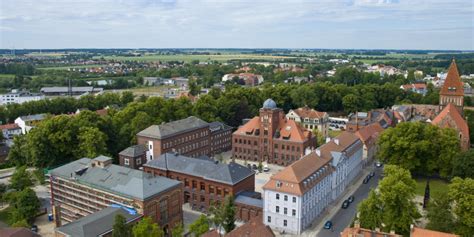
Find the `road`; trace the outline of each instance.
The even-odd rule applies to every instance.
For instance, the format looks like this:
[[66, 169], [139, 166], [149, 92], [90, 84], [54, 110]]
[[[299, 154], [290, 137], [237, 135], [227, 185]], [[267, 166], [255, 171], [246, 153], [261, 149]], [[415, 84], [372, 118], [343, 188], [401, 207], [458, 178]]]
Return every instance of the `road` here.
[[381, 177], [382, 168], [375, 168], [374, 166], [375, 176], [370, 179], [369, 183], [365, 184], [361, 184], [357, 190], [352, 194], [354, 197], [354, 202], [350, 204], [350, 206], [346, 209], [342, 209], [340, 205], [335, 208], [339, 208], [338, 212], [330, 219], [333, 223], [333, 231], [324, 229], [319, 232], [317, 236], [320, 237], [339, 237], [341, 232], [350, 225], [357, 212], [357, 207], [358, 203], [367, 197], [370, 190], [376, 188]]

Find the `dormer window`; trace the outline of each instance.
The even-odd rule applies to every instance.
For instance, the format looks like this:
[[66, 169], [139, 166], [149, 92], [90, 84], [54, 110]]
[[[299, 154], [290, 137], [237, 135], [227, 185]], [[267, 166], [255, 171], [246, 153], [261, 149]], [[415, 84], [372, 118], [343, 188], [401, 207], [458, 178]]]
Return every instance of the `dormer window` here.
[[276, 187], [279, 188], [281, 187], [282, 183], [279, 181], [276, 182]]

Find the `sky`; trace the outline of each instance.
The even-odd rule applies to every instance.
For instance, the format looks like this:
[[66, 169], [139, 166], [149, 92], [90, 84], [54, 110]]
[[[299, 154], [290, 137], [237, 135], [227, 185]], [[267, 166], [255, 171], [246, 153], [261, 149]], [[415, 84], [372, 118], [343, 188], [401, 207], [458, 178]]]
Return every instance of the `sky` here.
[[474, 0], [0, 0], [0, 48], [16, 49], [29, 48], [37, 49], [42, 48], [316, 48], [365, 49], [395, 49], [474, 50]]

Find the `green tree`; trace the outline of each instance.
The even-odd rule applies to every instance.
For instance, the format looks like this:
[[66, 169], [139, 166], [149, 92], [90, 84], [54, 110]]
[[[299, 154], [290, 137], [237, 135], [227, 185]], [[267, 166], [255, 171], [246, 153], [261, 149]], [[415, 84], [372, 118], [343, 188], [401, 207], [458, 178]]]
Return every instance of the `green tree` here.
[[223, 227], [227, 234], [228, 233], [234, 229], [235, 229], [235, 215], [236, 209], [234, 201], [234, 196], [230, 195], [226, 197], [223, 208]]
[[189, 81], [189, 91], [191, 95], [195, 96], [199, 94], [201, 89], [201, 87], [197, 84], [196, 80], [192, 79], [190, 80]]
[[358, 96], [354, 94], [350, 94], [345, 96], [342, 98], [342, 104], [344, 108], [344, 112], [345, 111], [348, 113], [355, 112], [359, 111], [362, 107], [361, 102], [361, 98]]
[[469, 178], [474, 178], [474, 149], [473, 151], [472, 149], [465, 152], [461, 153], [457, 156], [454, 158], [453, 163], [452, 176], [454, 177]]
[[22, 166], [17, 168], [16, 169], [12, 176], [10, 180], [10, 188], [14, 189], [18, 191], [24, 190], [24, 189], [32, 186], [33, 184], [30, 173], [26, 170], [26, 166]]
[[408, 234], [410, 229], [410, 224], [414, 223], [415, 220], [421, 217], [414, 202], [416, 182], [412, 179], [409, 171], [394, 165], [386, 165], [384, 168], [385, 177], [380, 181], [379, 185], [380, 199], [383, 206], [383, 217], [384, 229], [387, 231], [394, 230], [398, 233], [404, 234]]
[[452, 213], [451, 202], [447, 193], [443, 192], [438, 198], [431, 200], [428, 205], [428, 209], [427, 218], [429, 221], [425, 228], [433, 230], [450, 233], [454, 231], [455, 226], [454, 217]]
[[171, 229], [171, 236], [174, 237], [182, 237], [184, 233], [184, 227], [182, 223], [180, 223], [176, 225]]
[[318, 146], [323, 145], [325, 142], [325, 138], [323, 134], [316, 128], [312, 130], [313, 133], [316, 138], [317, 147]]
[[154, 223], [150, 217], [145, 217], [135, 225], [133, 226], [132, 231], [134, 237], [163, 237], [164, 233], [162, 229], [157, 225], [159, 224]]
[[78, 140], [79, 140], [78, 153], [82, 155], [79, 156], [85, 157], [94, 158], [107, 152], [107, 146], [106, 144], [107, 136], [97, 128], [93, 127], [83, 127], [79, 129]]
[[9, 198], [9, 203], [11, 210], [9, 219], [10, 223], [15, 223], [19, 221], [26, 220], [30, 220], [34, 218], [38, 212], [38, 210], [40, 207], [40, 202], [35, 193], [32, 189], [26, 187], [26, 189], [12, 193]]
[[126, 219], [123, 215], [119, 214], [114, 217], [114, 222], [112, 236], [115, 237], [129, 237], [131, 236], [131, 232], [130, 225], [129, 227], [126, 223]]
[[425, 175], [432, 175], [438, 172], [442, 177], [447, 177], [451, 174], [453, 159], [460, 150], [459, 140], [452, 128], [441, 128], [429, 124], [418, 122], [405, 122], [399, 124], [394, 128], [390, 128], [386, 130], [381, 134], [378, 142], [379, 146], [379, 150], [378, 157], [386, 163], [391, 164], [398, 165], [415, 173]]
[[27, 221], [26, 219], [22, 219], [17, 221], [10, 226], [15, 227], [22, 227], [29, 228], [30, 226], [30, 225]]
[[198, 219], [197, 219], [192, 223], [191, 223], [189, 228], [190, 232], [194, 234], [196, 236], [194, 237], [199, 237], [203, 234], [209, 231], [209, 220], [205, 215], [201, 214]]
[[123, 106], [124, 105], [125, 105], [129, 103], [134, 101], [134, 97], [133, 92], [129, 91], [125, 91], [123, 92], [122, 92], [120, 100]]
[[374, 190], [370, 190], [368, 198], [362, 201], [361, 202], [358, 207], [359, 217], [359, 221], [361, 226], [368, 229], [373, 229], [381, 227], [383, 210], [382, 209], [382, 204], [378, 196]]
[[449, 190], [448, 194], [450, 199], [453, 203], [453, 211], [455, 215], [457, 224], [455, 233], [459, 234], [463, 236], [473, 236], [474, 234], [474, 179], [469, 178], [463, 179], [455, 176], [449, 186]]

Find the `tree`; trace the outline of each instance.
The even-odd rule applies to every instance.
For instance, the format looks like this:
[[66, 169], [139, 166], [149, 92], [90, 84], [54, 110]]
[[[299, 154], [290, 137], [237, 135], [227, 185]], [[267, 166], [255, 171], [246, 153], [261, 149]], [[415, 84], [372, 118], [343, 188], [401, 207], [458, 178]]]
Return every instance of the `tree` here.
[[10, 183], [10, 188], [14, 189], [18, 191], [24, 190], [24, 189], [32, 186], [33, 184], [30, 173], [26, 170], [26, 166], [17, 167], [11, 178]]
[[404, 122], [399, 124], [394, 128], [389, 128], [382, 133], [379, 138], [379, 150], [378, 157], [386, 163], [391, 164], [398, 165], [415, 173], [425, 175], [431, 175], [438, 173], [443, 177], [447, 177], [451, 174], [453, 157], [457, 155], [460, 150], [460, 144], [457, 136], [453, 129], [447, 128], [440, 128], [430, 124], [418, 122]]
[[316, 142], [317, 146], [323, 145], [325, 142], [325, 138], [321, 131], [320, 131], [316, 128], [312, 131], [313, 133], [316, 138]]
[[144, 217], [143, 219], [138, 222], [134, 227], [133, 225], [132, 232], [134, 237], [163, 237], [164, 233], [162, 229], [157, 225], [159, 224], [154, 223], [150, 217]]
[[394, 230], [398, 233], [404, 234], [408, 234], [410, 230], [410, 224], [414, 223], [415, 220], [421, 217], [413, 200], [415, 193], [416, 182], [412, 179], [409, 171], [394, 165], [386, 165], [384, 168], [385, 177], [379, 182], [380, 198], [383, 208], [383, 217], [384, 229], [387, 231]]
[[451, 203], [447, 194], [447, 193], [443, 192], [438, 198], [431, 200], [428, 205], [428, 209], [427, 218], [429, 221], [426, 227], [428, 229], [433, 230], [450, 233], [454, 232], [455, 223], [454, 221], [455, 219], [452, 213]]
[[82, 155], [79, 156], [85, 157], [94, 158], [107, 152], [107, 143], [106, 145], [107, 136], [97, 128], [93, 127], [83, 127], [79, 129], [78, 140], [79, 140], [78, 153]]
[[382, 223], [382, 214], [383, 214], [381, 201], [375, 191], [371, 190], [367, 199], [363, 200], [358, 206], [359, 218], [360, 225], [364, 228], [370, 229], [374, 229], [380, 227]]
[[459, 234], [463, 236], [473, 236], [474, 234], [474, 183], [474, 179], [469, 178], [463, 179], [455, 176], [449, 186], [448, 196], [453, 203], [453, 211], [455, 215], [457, 224], [455, 233]]
[[122, 105], [125, 105], [129, 103], [134, 101], [134, 97], [133, 92], [129, 91], [123, 91], [121, 95], [121, 100], [120, 98]]
[[466, 152], [461, 153], [457, 156], [454, 158], [453, 163], [452, 176], [454, 177], [469, 178], [474, 178], [474, 150], [471, 149]]
[[30, 226], [27, 221], [26, 219], [22, 219], [18, 221], [17, 221], [10, 226], [15, 227], [22, 227], [29, 228]]
[[378, 192], [374, 191], [370, 192], [369, 196], [366, 200], [362, 201], [358, 208], [361, 227], [372, 229], [376, 227], [380, 227], [386, 232], [393, 230], [398, 233], [403, 234], [408, 234], [410, 230], [410, 224], [414, 223], [417, 219], [421, 217], [413, 200], [415, 193], [416, 182], [412, 179], [409, 171], [394, 165], [386, 165], [384, 169], [385, 176], [379, 183], [379, 187]]
[[174, 237], [182, 237], [184, 233], [184, 227], [182, 223], [180, 223], [176, 224], [172, 229], [171, 232], [171, 236]]
[[223, 224], [222, 222], [225, 231], [228, 233], [234, 229], [235, 229], [235, 214], [236, 210], [234, 202], [234, 197], [231, 195], [230, 195], [226, 197], [225, 202], [223, 208]]
[[126, 219], [123, 215], [119, 214], [114, 217], [114, 222], [112, 236], [115, 237], [130, 237], [131, 235], [130, 228], [126, 223]]
[[209, 220], [205, 215], [201, 214], [198, 219], [191, 223], [189, 228], [190, 232], [194, 234], [196, 236], [194, 237], [199, 237], [203, 234], [209, 231]]
[[351, 94], [344, 96], [342, 100], [342, 104], [344, 108], [344, 111], [348, 112], [346, 113], [355, 112], [361, 109], [362, 107], [361, 102], [361, 98], [358, 96], [354, 94]]
[[40, 202], [36, 195], [36, 194], [33, 190], [29, 188], [25, 188], [24, 190], [15, 192], [10, 195], [9, 200], [9, 204], [11, 208], [10, 217], [9, 222], [14, 223], [24, 220], [29, 220], [35, 217], [40, 207]]
[[198, 85], [197, 84], [196, 80], [192, 79], [190, 80], [189, 81], [189, 93], [194, 96], [196, 96], [200, 93], [201, 87]]

